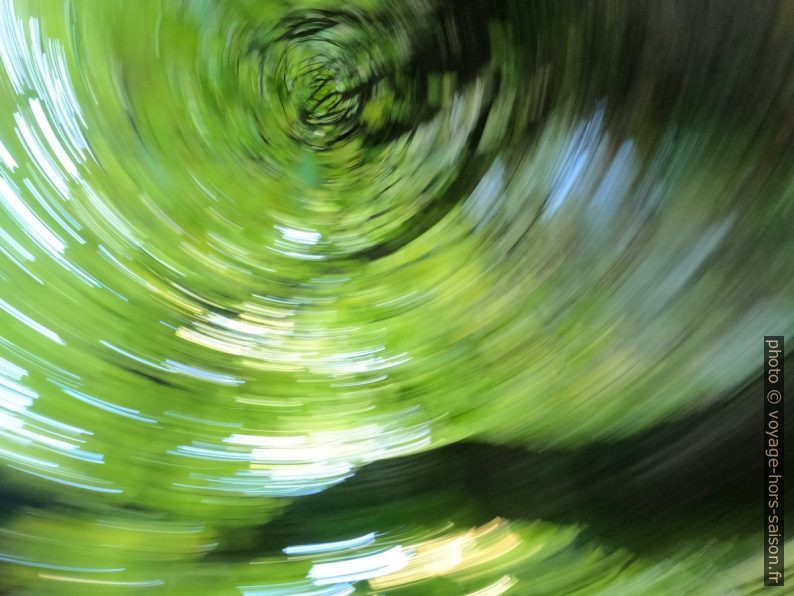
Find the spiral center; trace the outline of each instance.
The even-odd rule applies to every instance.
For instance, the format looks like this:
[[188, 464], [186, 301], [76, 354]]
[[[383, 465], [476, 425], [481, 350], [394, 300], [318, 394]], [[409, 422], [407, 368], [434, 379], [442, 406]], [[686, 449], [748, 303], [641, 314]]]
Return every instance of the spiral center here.
[[287, 83], [287, 93], [299, 116], [301, 126], [311, 139], [337, 140], [347, 134], [355, 127], [357, 114], [360, 107], [359, 95], [355, 89], [351, 89], [349, 69], [338, 61], [329, 62], [322, 55], [303, 60], [295, 77]]

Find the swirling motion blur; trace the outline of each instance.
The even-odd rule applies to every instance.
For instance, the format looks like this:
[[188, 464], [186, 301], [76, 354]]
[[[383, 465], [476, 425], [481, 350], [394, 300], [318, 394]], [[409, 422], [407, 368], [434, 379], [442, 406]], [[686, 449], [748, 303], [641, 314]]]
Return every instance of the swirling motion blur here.
[[[563, 593], [584, 586], [606, 592], [702, 590], [719, 572], [724, 589], [739, 587], [760, 572], [754, 545], [737, 539], [653, 557], [583, 539], [584, 520], [504, 519], [462, 490], [441, 458], [431, 487], [374, 505], [363, 499], [340, 514], [305, 512], [302, 531], [277, 526], [300, 503], [343, 488], [366, 465], [468, 441], [569, 452], [637, 437], [726, 400], [759, 370], [759, 336], [794, 332], [793, 236], [794, 14], [791, 3], [694, 3], [405, 0], [173, 1], [1, 1], [0, 9], [0, 462], [8, 513], [0, 527], [0, 586], [51, 593], [134, 589], [184, 593], [347, 594], [364, 585], [378, 594], [407, 587], [421, 594]], [[406, 469], [377, 483], [411, 485], [418, 461], [409, 457]]]

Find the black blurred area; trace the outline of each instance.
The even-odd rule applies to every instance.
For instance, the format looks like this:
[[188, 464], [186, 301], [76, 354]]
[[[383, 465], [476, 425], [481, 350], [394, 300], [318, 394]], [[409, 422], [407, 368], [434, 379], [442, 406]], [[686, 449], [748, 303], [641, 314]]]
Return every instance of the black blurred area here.
[[[358, 536], [374, 531], [398, 530], [406, 523], [432, 528], [445, 521], [480, 524], [499, 516], [509, 519], [536, 520], [585, 526], [584, 538], [645, 555], [665, 555], [685, 545], [757, 535], [760, 542], [763, 517], [763, 381], [760, 375], [733, 393], [706, 409], [681, 420], [671, 421], [631, 439], [594, 444], [574, 450], [534, 450], [469, 442], [461, 443], [414, 456], [382, 461], [365, 466], [346, 482], [316, 495], [303, 498], [258, 531], [258, 540], [248, 546], [275, 552], [291, 544], [331, 541]], [[793, 355], [786, 356], [786, 367], [792, 371]], [[785, 435], [790, 442], [793, 428], [789, 423]]]

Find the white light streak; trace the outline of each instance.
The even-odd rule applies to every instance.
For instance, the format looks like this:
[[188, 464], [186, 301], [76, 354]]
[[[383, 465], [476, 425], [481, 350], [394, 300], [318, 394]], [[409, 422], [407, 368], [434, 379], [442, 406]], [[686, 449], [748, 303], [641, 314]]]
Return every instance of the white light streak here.
[[283, 549], [283, 552], [288, 555], [299, 555], [325, 553], [355, 548], [371, 544], [375, 539], [375, 533], [370, 533], [363, 536], [349, 540], [317, 544], [291, 546]]
[[396, 546], [388, 550], [376, 554], [338, 561], [314, 564], [307, 575], [318, 585], [325, 585], [343, 582], [354, 582], [381, 576], [399, 571], [407, 565], [409, 558], [401, 546]]

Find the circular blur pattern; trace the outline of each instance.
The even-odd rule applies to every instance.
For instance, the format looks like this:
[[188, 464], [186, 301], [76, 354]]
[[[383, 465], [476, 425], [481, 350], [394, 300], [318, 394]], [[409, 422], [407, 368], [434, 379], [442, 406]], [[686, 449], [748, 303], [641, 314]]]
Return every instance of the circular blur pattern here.
[[[454, 0], [171, 0], [6, 0], [0, 4], [0, 570], [0, 587], [13, 593], [380, 594], [742, 593], [760, 585], [760, 540], [748, 541], [738, 497], [719, 516], [725, 534], [677, 533], [667, 548], [646, 549], [611, 527], [638, 536], [628, 493], [675, 501], [693, 466], [741, 434], [762, 394], [740, 392], [761, 370], [761, 336], [794, 332], [794, 6], [791, 2]], [[722, 495], [743, 485], [748, 468], [698, 478]], [[680, 430], [722, 411], [719, 436]], [[672, 508], [660, 528], [695, 527]], [[517, 512], [499, 504], [503, 495], [532, 504]]]

